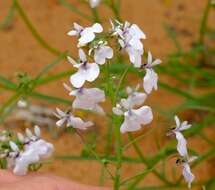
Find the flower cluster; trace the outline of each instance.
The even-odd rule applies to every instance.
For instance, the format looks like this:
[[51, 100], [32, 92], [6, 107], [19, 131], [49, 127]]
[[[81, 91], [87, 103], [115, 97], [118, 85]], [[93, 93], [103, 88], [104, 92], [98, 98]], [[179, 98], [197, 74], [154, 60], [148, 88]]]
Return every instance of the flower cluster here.
[[146, 36], [142, 30], [135, 24], [130, 24], [129, 22], [121, 23], [116, 20], [111, 22], [111, 27], [108, 32], [103, 33], [103, 28], [101, 24], [96, 23], [88, 27], [83, 27], [76, 23], [74, 23], [74, 29], [68, 32], [69, 36], [78, 36], [78, 41], [77, 45], [80, 59], [76, 60], [69, 56], [68, 57], [68, 62], [78, 71], [70, 76], [71, 87], [65, 83], [64, 86], [69, 92], [70, 95], [75, 97], [75, 98], [72, 104], [72, 109], [68, 111], [64, 112], [59, 109], [57, 109], [56, 115], [59, 120], [56, 125], [61, 126], [65, 123], [67, 127], [72, 127], [80, 129], [85, 129], [93, 124], [92, 122], [85, 122], [80, 118], [74, 116], [72, 110], [80, 109], [92, 111], [104, 115], [105, 113], [103, 108], [98, 104], [106, 100], [105, 93], [102, 89], [96, 88], [85, 88], [84, 86], [86, 82], [93, 82], [100, 76], [100, 67], [113, 58], [114, 54], [114, 49], [108, 44], [112, 44], [109, 40], [116, 40], [120, 50], [128, 53], [130, 61], [134, 67], [140, 70], [145, 69], [146, 73], [143, 80], [143, 87], [145, 90], [146, 94], [142, 92], [137, 92], [140, 87], [133, 89], [129, 87], [127, 89], [128, 98], [120, 101], [113, 110], [114, 114], [124, 116], [124, 121], [121, 126], [121, 132], [124, 133], [130, 131], [135, 131], [141, 129], [141, 125], [149, 124], [153, 118], [152, 109], [148, 106], [141, 106], [144, 102], [148, 94], [150, 94], [153, 89], [157, 90], [157, 85], [158, 77], [153, 68], [156, 65], [162, 63], [158, 58], [153, 62], [151, 52], [148, 53], [148, 59], [147, 63], [142, 63], [142, 58], [144, 51], [144, 47], [141, 40], [146, 39]]
[[190, 157], [188, 154], [187, 145], [186, 139], [184, 137], [182, 133], [182, 131], [183, 131], [190, 128], [192, 126], [186, 121], [185, 121], [181, 123], [177, 115], [175, 118], [176, 126], [172, 128], [168, 134], [166, 135], [175, 135], [176, 138], [178, 142], [177, 145], [177, 150], [180, 156], [181, 157], [177, 159], [176, 163], [182, 165], [183, 169], [183, 175], [188, 184], [189, 189], [191, 186], [191, 184], [195, 178], [195, 177], [192, 173], [190, 167], [190, 163], [197, 159], [197, 157], [195, 156]]
[[[154, 69], [155, 66], [161, 63], [160, 59], [153, 60], [152, 53], [148, 51], [146, 62], [142, 60], [144, 56], [144, 47], [142, 40], [146, 39], [146, 36], [142, 30], [135, 24], [130, 24], [129, 22], [121, 23], [116, 20], [111, 22], [111, 27], [108, 32], [103, 33], [103, 27], [98, 22], [89, 27], [83, 27], [74, 22], [74, 29], [67, 33], [70, 36], [78, 36], [78, 41], [77, 45], [79, 54], [79, 58], [76, 60], [69, 56], [68, 57], [68, 61], [77, 71], [69, 77], [71, 85], [64, 84], [65, 89], [69, 91], [69, 95], [74, 97], [72, 108], [64, 112], [57, 107], [55, 115], [58, 119], [57, 126], [61, 126], [65, 125], [77, 129], [85, 130], [94, 124], [90, 121], [83, 121], [81, 118], [74, 116], [74, 110], [77, 109], [88, 110], [105, 116], [105, 112], [99, 103], [106, 101], [106, 94], [102, 89], [96, 88], [85, 88], [86, 83], [95, 81], [100, 75], [101, 67], [112, 59], [115, 53], [127, 53], [131, 64], [135, 69], [144, 70], [145, 74], [142, 85], [144, 92], [139, 91], [141, 86], [138, 84], [135, 88], [129, 87], [126, 88], [126, 95], [119, 98], [116, 91], [116, 101], [113, 101], [113, 97], [110, 97], [115, 105], [112, 109], [112, 112], [117, 116], [123, 119], [120, 128], [120, 133], [132, 132], [140, 130], [142, 126], [151, 123], [153, 119], [153, 115], [151, 107], [143, 105], [147, 97], [153, 90], [157, 90], [158, 76]], [[195, 178], [190, 169], [190, 162], [194, 161], [197, 157], [189, 157], [188, 153], [186, 140], [181, 132], [191, 127], [187, 122], [180, 123], [179, 118], [175, 115], [176, 127], [172, 128], [169, 134], [174, 134], [178, 142], [177, 146], [177, 150], [180, 156], [176, 163], [183, 165], [183, 175], [190, 188], [192, 182]], [[118, 52], [114, 52], [114, 48], [109, 45], [114, 38]], [[93, 7], [97, 6], [98, 1], [91, 1]]]
[[34, 128], [34, 134], [32, 133], [30, 129], [26, 129], [26, 133], [25, 136], [20, 133], [18, 133], [16, 139], [12, 139], [12, 135], [6, 131], [2, 131], [0, 140], [1, 142], [1, 148], [0, 159], [6, 161], [6, 168], [12, 169], [14, 174], [17, 175], [25, 175], [28, 171], [29, 167], [34, 164], [38, 164], [42, 160], [49, 157], [52, 153], [54, 149], [53, 145], [40, 137], [40, 129], [37, 125]]

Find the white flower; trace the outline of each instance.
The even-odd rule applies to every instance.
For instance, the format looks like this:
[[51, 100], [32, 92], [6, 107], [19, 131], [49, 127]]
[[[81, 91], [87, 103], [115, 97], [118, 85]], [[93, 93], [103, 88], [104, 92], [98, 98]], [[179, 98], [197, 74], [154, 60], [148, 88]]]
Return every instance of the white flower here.
[[56, 125], [60, 127], [61, 127], [65, 122], [67, 127], [72, 127], [76, 129], [86, 130], [89, 127], [93, 125], [94, 124], [90, 121], [84, 122], [81, 118], [73, 116], [70, 112], [64, 112], [58, 108], [56, 108], [57, 113], [55, 113], [55, 116], [60, 119], [56, 122]]
[[39, 156], [40, 159], [48, 158], [53, 152], [54, 150], [54, 148], [52, 144], [47, 142], [46, 141], [42, 139], [38, 139], [38, 140], [25, 145], [25, 150], [33, 150], [35, 155]]
[[129, 56], [131, 63], [133, 63], [135, 67], [139, 68], [141, 65], [142, 55], [144, 51], [143, 50], [143, 45], [141, 41], [141, 39], [145, 39], [146, 37], [144, 33], [141, 30], [136, 24], [132, 24], [132, 25], [128, 22], [126, 22], [123, 24], [117, 21], [115, 21], [115, 25], [111, 20], [112, 29], [111, 31], [113, 35], [117, 36], [119, 38], [118, 41], [120, 45], [120, 47], [126, 51], [129, 55]]
[[139, 68], [141, 65], [143, 50], [144, 49], [138, 49], [134, 46], [130, 45], [129, 40], [127, 40], [127, 37], [125, 40], [119, 39], [119, 43], [122, 49], [123, 49], [128, 53], [131, 64], [132, 62], [136, 68]]
[[28, 172], [29, 165], [37, 163], [41, 160], [50, 156], [53, 152], [54, 148], [52, 144], [40, 138], [40, 129], [38, 126], [34, 126], [34, 134], [32, 133], [30, 129], [26, 129], [26, 136], [25, 136], [20, 133], [19, 132], [17, 136], [19, 141], [22, 145], [22, 149], [20, 150], [18, 146], [15, 142], [11, 141], [9, 141], [9, 145], [10, 149], [6, 150], [4, 158], [5, 157], [6, 159], [8, 168], [12, 169], [14, 174], [17, 175], [24, 175]]
[[188, 188], [191, 188], [191, 185], [193, 181], [195, 178], [194, 174], [191, 171], [190, 166], [189, 164], [197, 159], [197, 157], [195, 156], [190, 157], [186, 156], [188, 157], [182, 157], [177, 160], [176, 163], [182, 165], [182, 173], [186, 182], [188, 183]]
[[96, 36], [95, 37], [95, 33], [101, 33], [103, 30], [102, 26], [98, 23], [93, 24], [91, 27], [87, 27], [85, 28], [76, 23], [74, 23], [74, 30], [72, 30], [69, 32], [68, 33], [69, 36], [80, 36], [78, 44], [78, 47], [80, 47], [84, 46], [89, 43], [93, 41], [94, 40]]
[[195, 178], [195, 177], [192, 173], [190, 167], [188, 163], [184, 163], [183, 166], [183, 171], [182, 172], [185, 179], [188, 184], [188, 187], [191, 188], [191, 184]]
[[180, 163], [181, 164], [183, 168], [183, 172], [182, 172], [185, 179], [188, 184], [189, 189], [191, 186], [191, 184], [195, 177], [192, 173], [190, 169], [189, 163], [190, 163], [195, 160], [196, 160], [197, 157], [195, 156], [189, 157], [187, 149], [187, 144], [186, 140], [181, 132], [184, 130], [188, 129], [192, 126], [186, 121], [185, 121], [181, 123], [178, 117], [179, 116], [175, 116], [176, 127], [172, 128], [170, 134], [172, 133], [175, 134], [177, 141], [178, 141], [177, 146], [177, 150], [180, 156], [180, 160], [179, 158], [176, 163]]
[[121, 104], [124, 108], [128, 109], [133, 108], [136, 106], [140, 106], [141, 105], [145, 102], [147, 95], [145, 93], [137, 92], [138, 88], [139, 90], [139, 85], [134, 89], [133, 89], [129, 87], [126, 88], [126, 91], [129, 96], [128, 95], [127, 99], [121, 99]]
[[141, 108], [137, 109], [131, 109], [124, 113], [124, 117], [125, 117], [124, 121], [120, 128], [121, 133], [130, 132], [136, 131], [141, 129], [141, 125], [145, 125], [150, 123], [152, 121], [153, 117], [151, 108], [147, 106], [142, 106]]
[[38, 155], [37, 155], [33, 149], [29, 149], [29, 150], [23, 152], [22, 151], [16, 159], [15, 157], [14, 166], [13, 173], [16, 175], [26, 175], [28, 170], [29, 165], [35, 163], [37, 163], [40, 159]]
[[107, 42], [99, 41], [98, 44], [97, 44], [92, 48], [89, 50], [89, 54], [91, 54], [91, 53], [94, 49], [95, 54], [94, 52], [94, 59], [97, 64], [103, 65], [105, 63], [106, 59], [111, 59], [113, 56], [113, 51], [111, 47], [107, 46]]
[[7, 159], [8, 168], [13, 169], [13, 173], [16, 175], [24, 175], [26, 174], [28, 170], [28, 166], [33, 163], [35, 163], [39, 161], [39, 156], [35, 154], [34, 155], [34, 150], [20, 151], [18, 147], [14, 142], [10, 141], [9, 144], [12, 150], [13, 151], [9, 152]]
[[70, 89], [70, 95], [76, 97], [74, 101], [73, 102], [72, 107], [75, 109], [79, 109], [88, 110], [96, 112], [100, 114], [105, 114], [105, 113], [103, 109], [99, 104], [100, 102], [104, 102], [105, 100], [105, 95], [104, 91], [98, 88], [82, 88], [74, 90]]
[[57, 126], [60, 127], [64, 125], [65, 123], [68, 128], [70, 125], [70, 111], [66, 112], [64, 112], [58, 108], [56, 108], [56, 113], [53, 114], [59, 119], [56, 123]]
[[144, 65], [145, 70], [146, 68], [146, 73], [143, 80], [143, 86], [145, 91], [149, 94], [150, 94], [153, 89], [153, 87], [156, 91], [157, 89], [158, 76], [153, 69], [154, 66], [160, 64], [161, 62], [161, 60], [157, 59], [156, 60], [152, 62], [152, 56], [151, 52], [148, 52], [148, 59], [147, 64]]
[[97, 7], [99, 4], [101, 0], [89, 0], [90, 7], [93, 8]]
[[[41, 159], [49, 157], [53, 152], [54, 150], [54, 148], [52, 144], [45, 141], [46, 140], [41, 139], [40, 134], [41, 136], [40, 128], [37, 126], [35, 126], [34, 129], [34, 136], [32, 133], [30, 129], [26, 129], [26, 134], [28, 141], [25, 140], [25, 150], [33, 150], [35, 155], [38, 155], [40, 158]], [[19, 135], [18, 137], [20, 141], [21, 140], [24, 138]]]
[[79, 88], [83, 86], [85, 82], [86, 81], [91, 82], [95, 80], [99, 75], [100, 71], [99, 66], [95, 63], [88, 63], [86, 57], [86, 56], [83, 50], [81, 49], [79, 49], [80, 64], [79, 64], [76, 62], [70, 57], [68, 57], [68, 61], [72, 64], [73, 64], [74, 67], [78, 69], [78, 71], [70, 77], [70, 81], [72, 85], [76, 88]]
[[117, 106], [113, 108], [113, 113], [117, 115], [123, 115], [124, 117], [124, 121], [121, 126], [120, 129], [121, 133], [136, 131], [141, 129], [141, 125], [145, 125], [150, 123], [152, 121], [153, 117], [152, 111], [150, 107], [148, 106], [143, 106], [137, 109], [134, 109], [134, 107], [139, 106], [144, 103], [144, 102], [146, 98], [146, 94], [144, 93], [140, 93], [135, 91], [131, 92], [133, 91], [129, 88], [127, 88], [127, 91], [129, 95], [127, 99], [121, 99], [120, 103], [116, 105]]
[[173, 129], [172, 130], [172, 131], [175, 135], [178, 142], [177, 146], [177, 150], [181, 156], [186, 157], [188, 155], [187, 148], [187, 144], [186, 140], [181, 132], [182, 131], [190, 128], [192, 126], [186, 121], [185, 121], [181, 123], [178, 117], [179, 116], [175, 116], [176, 127]]

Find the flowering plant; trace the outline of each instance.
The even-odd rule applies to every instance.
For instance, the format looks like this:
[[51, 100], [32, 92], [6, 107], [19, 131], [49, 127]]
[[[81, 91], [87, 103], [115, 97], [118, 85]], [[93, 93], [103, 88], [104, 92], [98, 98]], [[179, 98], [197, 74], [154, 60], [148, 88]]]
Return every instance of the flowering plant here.
[[[183, 177], [190, 189], [195, 178], [192, 166], [204, 159], [187, 146], [186, 133], [197, 129], [186, 121], [181, 122], [178, 116], [175, 116], [175, 125], [167, 131], [165, 136], [176, 138], [173, 150], [168, 147], [160, 150], [154, 157], [143, 154], [138, 141], [150, 133], [152, 127], [148, 127], [152, 124], [157, 110], [148, 101], [159, 88], [158, 76], [159, 70], [165, 70], [166, 65], [159, 59], [153, 57], [151, 51], [147, 50], [143, 43], [147, 36], [138, 25], [121, 20], [119, 14], [120, 3], [114, 1], [90, 0], [84, 1], [92, 10], [94, 22], [86, 26], [75, 22], [71, 30], [67, 33], [70, 39], [78, 39], [76, 44], [78, 56], [76, 57], [68, 52], [62, 53], [46, 44], [33, 28], [18, 2], [14, 0], [16, 8], [24, 21], [42, 46], [54, 54], [60, 55], [59, 60], [66, 59], [72, 70], [62, 74], [69, 75], [68, 79], [62, 85], [71, 97], [70, 101], [34, 92], [34, 88], [39, 84], [52, 79], [41, 78], [55, 63], [50, 64], [35, 78], [31, 78], [24, 74], [18, 75], [19, 84], [17, 85], [5, 79], [0, 78], [0, 85], [4, 84], [8, 89], [18, 91], [16, 95], [0, 108], [0, 112], [3, 116], [9, 113], [7, 105], [16, 105], [22, 110], [14, 115], [40, 125], [56, 126], [56, 130], [72, 132], [77, 135], [84, 146], [83, 157], [100, 161], [105, 174], [107, 173], [112, 182], [114, 189], [126, 188], [133, 189], [146, 174], [152, 173], [171, 188], [180, 183]], [[37, 171], [53, 153], [55, 147], [41, 137], [40, 127], [36, 125], [33, 132], [29, 129], [25, 130], [25, 135], [3, 130], [0, 134], [0, 166], [5, 169], [9, 169], [16, 175], [25, 175], [30, 171]], [[93, 128], [107, 130], [108, 144], [104, 155], [97, 153], [96, 148], [87, 142], [83, 135], [88, 133]], [[69, 108], [63, 109], [59, 104], [55, 111], [38, 106], [29, 106], [27, 96], [32, 96], [68, 104]], [[169, 168], [181, 167], [180, 173], [177, 171], [174, 181], [156, 168], [157, 163], [170, 155], [174, 157], [175, 164], [168, 164]], [[110, 19], [108, 30], [100, 21], [97, 10], [102, 3], [109, 6], [113, 11], [116, 19]], [[132, 162], [144, 164], [145, 168], [139, 173], [124, 179], [123, 167], [125, 162]], [[197, 108], [205, 109], [214, 113], [214, 109], [207, 105], [202, 107], [202, 100], [192, 96], [188, 93], [166, 86], [168, 88], [192, 100], [187, 106], [191, 106], [198, 101]], [[125, 150], [132, 145], [140, 159], [125, 157]], [[130, 72], [141, 77], [141, 81], [133, 80]], [[102, 119], [102, 126], [97, 126], [97, 118]], [[198, 71], [190, 66], [190, 70], [194, 71], [195, 75], [199, 75]], [[183, 77], [176, 76], [179, 80], [186, 81]], [[210, 78], [205, 71], [203, 77]], [[137, 137], [135, 132], [144, 134]], [[203, 135], [207, 142], [214, 144]], [[179, 50], [179, 54], [186, 54]], [[85, 113], [93, 117], [88, 118]], [[155, 126], [152, 130], [159, 130]], [[52, 77], [57, 79], [60, 75]], [[167, 163], [171, 162], [169, 157]], [[64, 4], [64, 0], [59, 1]], [[126, 137], [128, 134], [129, 142]], [[201, 44], [203, 40], [201, 35]], [[104, 127], [107, 122], [108, 126]]]

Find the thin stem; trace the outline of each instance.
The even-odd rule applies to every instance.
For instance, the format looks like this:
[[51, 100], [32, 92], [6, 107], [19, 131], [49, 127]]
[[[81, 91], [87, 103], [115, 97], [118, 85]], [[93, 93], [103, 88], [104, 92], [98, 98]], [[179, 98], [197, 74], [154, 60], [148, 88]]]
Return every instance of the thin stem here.
[[138, 145], [134, 140], [134, 138], [132, 134], [130, 133], [128, 133], [129, 140], [134, 142], [132, 144], [135, 150], [139, 156], [141, 160], [143, 160], [144, 163], [147, 163], [148, 162], [144, 156]]
[[89, 146], [87, 145], [89, 144], [85, 143], [85, 141], [81, 134], [78, 130], [75, 130], [75, 133], [79, 136], [82, 143], [88, 150], [89, 151], [93, 154], [98, 161], [100, 161], [100, 162], [104, 167], [104, 168], [110, 176], [112, 180], [115, 180], [114, 176], [113, 176], [105, 164], [100, 158], [94, 150]]
[[154, 131], [155, 128], [154, 128], [150, 130], [146, 132], [146, 133], [135, 138], [132, 139], [134, 140], [130, 140], [125, 146], [124, 144], [123, 151], [125, 150], [135, 143], [136, 143], [141, 140], [146, 136], [150, 134]]
[[[134, 141], [132, 144], [133, 145], [135, 150], [137, 153], [139, 157], [142, 161], [148, 168], [149, 169], [152, 167], [150, 163], [148, 161], [144, 156], [142, 153], [142, 152], [139, 148], [139, 147], [136, 143], [134, 140], [133, 135], [130, 133], [128, 133], [128, 134], [130, 141]], [[151, 171], [161, 180], [165, 183], [168, 184], [173, 184], [168, 181], [168, 180], [155, 170]]]
[[13, 2], [9, 10], [7, 15], [4, 19], [3, 22], [0, 23], [0, 29], [4, 29], [11, 26], [13, 20], [15, 13], [14, 15], [15, 11], [15, 3]]
[[213, 0], [208, 0], [207, 4], [204, 10], [201, 22], [200, 29], [200, 35], [199, 42], [200, 44], [204, 44], [205, 33], [206, 33], [208, 19], [210, 10], [212, 6], [211, 7], [212, 1]]
[[[93, 160], [94, 161], [98, 161], [95, 156], [84, 156], [68, 155], [59, 155], [54, 157], [56, 158], [54, 159], [61, 160], [78, 160], [89, 161]], [[141, 164], [142, 162], [142, 160], [134, 158], [128, 157], [122, 157], [122, 161], [129, 164]], [[99, 158], [103, 160], [104, 159], [105, 159], [109, 162], [115, 162], [113, 163], [117, 162], [117, 158], [114, 156], [99, 155]]]
[[92, 22], [93, 20], [93, 19], [90, 15], [86, 14], [81, 11], [79, 11], [79, 9], [75, 6], [70, 3], [69, 3], [65, 0], [58, 0], [59, 3], [74, 13], [78, 15], [87, 20]]
[[93, 17], [94, 19], [93, 18], [94, 22], [102, 23], [101, 22], [101, 20], [99, 16], [98, 10], [95, 8], [91, 8]]
[[151, 169], [145, 170], [144, 171], [137, 174], [126, 179], [122, 181], [120, 185], [123, 185], [127, 183], [132, 180], [133, 180], [138, 177], [145, 175], [152, 171], [153, 171], [154, 168], [149, 168]]
[[111, 0], [110, 3], [110, 7], [112, 10], [114, 14], [116, 19], [120, 21], [121, 21], [120, 14], [120, 7], [121, 1], [120, 0], [116, 0], [116, 2], [113, 0]]
[[113, 105], [115, 105], [117, 101], [118, 95], [122, 84], [129, 70], [130, 66], [129, 64], [128, 64], [121, 76], [118, 84], [116, 89], [115, 96], [113, 97], [115, 97], [113, 101]]
[[40, 35], [32, 24], [30, 20], [29, 19], [21, 6], [18, 1], [19, 0], [14, 0], [15, 5], [16, 9], [18, 12], [23, 21], [34, 37], [38, 42], [39, 44], [50, 52], [55, 55], [58, 55], [62, 53], [58, 50], [50, 46]]
[[[121, 170], [122, 160], [122, 145], [120, 129], [119, 125], [114, 127], [114, 131], [116, 142], [116, 149], [117, 159], [116, 168], [114, 184], [114, 190], [118, 190], [120, 187]], [[128, 65], [125, 69], [123, 73], [120, 78], [113, 101], [112, 100], [112, 105], [115, 105], [118, 98], [119, 91], [124, 80], [128, 72], [130, 65]], [[115, 117], [113, 115], [113, 121]]]

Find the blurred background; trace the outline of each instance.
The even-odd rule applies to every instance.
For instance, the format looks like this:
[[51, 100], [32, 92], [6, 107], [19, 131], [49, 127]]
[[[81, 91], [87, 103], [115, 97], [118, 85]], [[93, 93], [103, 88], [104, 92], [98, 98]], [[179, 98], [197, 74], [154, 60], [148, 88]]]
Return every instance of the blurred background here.
[[[153, 53], [154, 57], [159, 58], [163, 61], [162, 65], [157, 69], [160, 74], [160, 81], [159, 90], [151, 95], [147, 101], [155, 110], [155, 120], [151, 126], [147, 127], [140, 133], [135, 134], [136, 136], [146, 133], [151, 128], [156, 129], [139, 142], [143, 152], [152, 157], [164, 146], [172, 140], [165, 137], [165, 132], [174, 122], [171, 117], [177, 112], [185, 120], [194, 123], [193, 130], [186, 134], [189, 138], [189, 147], [198, 154], [204, 155], [193, 170], [196, 176], [196, 189], [215, 189], [215, 120], [214, 116], [215, 110], [215, 12], [211, 1], [202, 0], [121, 0], [121, 6], [120, 17], [124, 20], [138, 24], [148, 37], [144, 42], [145, 48]], [[2, 115], [6, 114], [1, 120], [1, 127], [22, 128], [32, 126], [31, 122], [17, 118], [16, 111], [12, 111], [12, 106], [19, 98], [13, 96], [16, 91], [14, 84], [25, 83], [30, 78], [36, 77], [41, 70], [55, 59], [59, 52], [67, 50], [73, 57], [77, 55], [76, 42], [66, 34], [72, 27], [74, 21], [84, 26], [92, 24], [89, 19], [93, 13], [86, 4], [77, 0], [19, 0], [18, 9], [13, 0], [0, 0], [0, 7], [0, 110]], [[42, 170], [83, 183], [94, 185], [112, 185], [111, 180], [105, 175], [102, 167], [97, 161], [89, 160], [79, 160], [74, 157], [70, 160], [66, 158], [62, 159], [63, 155], [78, 155], [83, 154], [83, 147], [77, 136], [62, 132], [57, 132], [52, 129], [46, 130], [44, 126], [44, 136], [54, 143], [56, 159], [50, 164], [45, 165]], [[57, 99], [51, 100], [49, 96], [57, 97], [70, 100], [62, 85], [63, 82], [68, 82], [68, 74], [63, 77], [71, 68], [67, 61], [61, 58], [61, 62], [48, 72], [48, 76], [54, 76], [58, 73], [63, 72], [62, 77], [57, 75], [57, 80], [43, 81], [34, 90], [42, 94], [35, 93], [31, 99], [31, 103], [46, 108], [52, 109], [56, 106], [68, 105], [68, 101]], [[102, 137], [106, 134], [103, 126], [105, 122], [101, 117], [96, 122], [96, 127], [85, 136], [92, 144], [101, 142], [96, 148], [99, 153], [103, 153]], [[175, 167], [167, 167], [167, 165], [174, 165], [175, 159], [171, 157], [164, 157], [157, 167], [160, 171], [165, 171], [165, 176], [168, 180], [177, 181], [180, 171]], [[172, 189], [176, 187], [165, 187], [163, 181], [151, 173], [138, 183], [139, 187], [150, 186], [161, 186], [153, 189]], [[114, 13], [103, 3], [97, 10], [107, 30], [109, 24], [109, 18], [114, 18]], [[126, 163], [123, 167], [123, 177], [128, 177], [146, 166], [141, 163]], [[133, 147], [126, 149], [126, 155], [133, 157], [138, 157]], [[131, 76], [133, 82], [141, 80]], [[187, 189], [183, 186], [177, 186], [181, 189]], [[23, 72], [29, 75], [23, 77]], [[205, 10], [210, 9], [209, 15]], [[212, 4], [208, 9], [208, 2]]]

